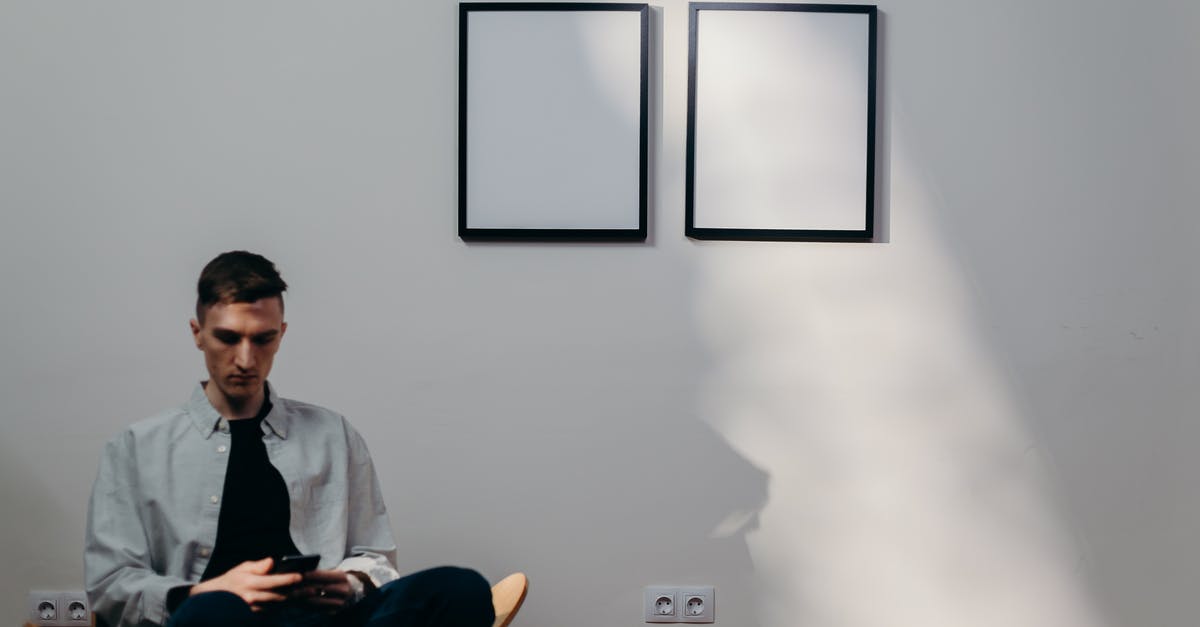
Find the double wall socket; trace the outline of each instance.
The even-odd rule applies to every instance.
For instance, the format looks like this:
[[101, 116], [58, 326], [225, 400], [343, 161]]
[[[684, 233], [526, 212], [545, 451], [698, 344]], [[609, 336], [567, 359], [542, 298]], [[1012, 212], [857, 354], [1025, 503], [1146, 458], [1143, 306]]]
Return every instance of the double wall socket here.
[[28, 598], [29, 612], [29, 620], [31, 624], [47, 627], [89, 627], [91, 623], [91, 611], [86, 595], [83, 591], [31, 591]]
[[647, 586], [644, 590], [645, 623], [713, 623], [715, 614], [714, 588], [710, 586]]

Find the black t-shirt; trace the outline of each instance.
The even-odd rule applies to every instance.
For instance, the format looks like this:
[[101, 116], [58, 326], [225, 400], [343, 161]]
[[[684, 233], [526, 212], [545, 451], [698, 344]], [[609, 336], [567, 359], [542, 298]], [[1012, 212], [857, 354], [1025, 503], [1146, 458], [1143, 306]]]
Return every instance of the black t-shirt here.
[[296, 554], [298, 550], [290, 537], [290, 499], [285, 482], [278, 470], [269, 461], [263, 439], [262, 422], [271, 409], [270, 399], [265, 399], [262, 407], [254, 418], [229, 421], [232, 442], [230, 448], [216, 541], [211, 559], [201, 580], [214, 578], [245, 561]]

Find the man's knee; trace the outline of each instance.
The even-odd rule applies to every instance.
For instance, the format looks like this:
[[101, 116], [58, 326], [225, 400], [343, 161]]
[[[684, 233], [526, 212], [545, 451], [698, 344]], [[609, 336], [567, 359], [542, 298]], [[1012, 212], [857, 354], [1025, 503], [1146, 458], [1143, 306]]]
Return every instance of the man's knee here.
[[476, 571], [471, 569], [452, 566], [443, 566], [424, 571], [420, 573], [429, 578], [431, 585], [463, 602], [476, 602], [484, 600], [491, 606], [491, 588], [486, 579]]
[[166, 627], [210, 627], [214, 626], [229, 627], [249, 627], [255, 624], [256, 616], [247, 603], [234, 593], [223, 591], [216, 591], [199, 594], [188, 598], [172, 613]]
[[433, 609], [441, 624], [458, 625], [490, 625], [494, 619], [494, 613], [490, 585], [484, 577], [474, 570], [450, 566], [444, 566], [418, 572], [385, 585], [380, 591], [384, 596], [386, 605], [392, 605], [385, 613], [391, 613], [398, 607], [408, 605], [412, 600], [423, 599], [416, 605]]

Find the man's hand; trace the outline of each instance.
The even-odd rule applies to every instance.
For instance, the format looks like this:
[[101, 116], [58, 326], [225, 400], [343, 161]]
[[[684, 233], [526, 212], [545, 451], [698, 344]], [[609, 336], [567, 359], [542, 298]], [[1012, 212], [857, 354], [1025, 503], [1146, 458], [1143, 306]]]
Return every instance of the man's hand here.
[[287, 597], [280, 593], [280, 588], [299, 583], [303, 577], [298, 573], [269, 574], [273, 561], [270, 557], [261, 560], [243, 562], [220, 576], [192, 586], [190, 596], [213, 591], [228, 591], [237, 595], [250, 606], [253, 611], [259, 611], [263, 604], [284, 601]]
[[313, 570], [304, 574], [302, 583], [294, 587], [289, 596], [315, 609], [325, 610], [329, 613], [333, 613], [343, 608], [354, 597], [354, 592], [348, 580], [348, 576], [344, 571], [330, 570]]

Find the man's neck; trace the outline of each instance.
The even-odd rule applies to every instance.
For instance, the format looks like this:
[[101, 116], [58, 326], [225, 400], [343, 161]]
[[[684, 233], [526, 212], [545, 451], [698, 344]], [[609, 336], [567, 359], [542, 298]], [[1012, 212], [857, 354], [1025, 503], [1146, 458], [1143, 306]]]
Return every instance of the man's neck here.
[[204, 390], [209, 402], [217, 412], [228, 420], [237, 420], [253, 418], [258, 414], [266, 399], [265, 385], [259, 389], [255, 395], [242, 399], [232, 399], [223, 394], [217, 385], [205, 381]]

